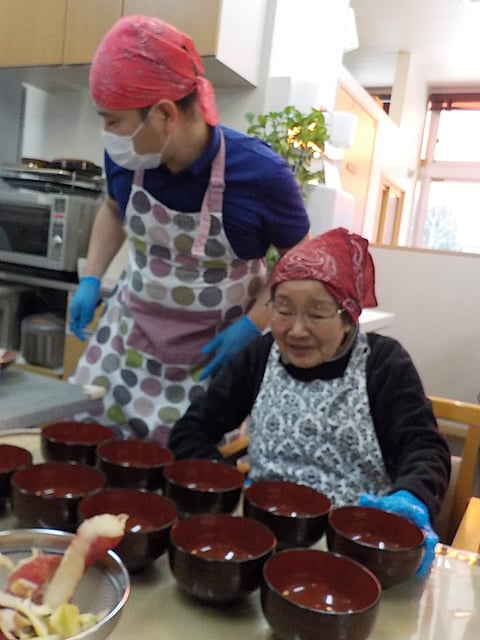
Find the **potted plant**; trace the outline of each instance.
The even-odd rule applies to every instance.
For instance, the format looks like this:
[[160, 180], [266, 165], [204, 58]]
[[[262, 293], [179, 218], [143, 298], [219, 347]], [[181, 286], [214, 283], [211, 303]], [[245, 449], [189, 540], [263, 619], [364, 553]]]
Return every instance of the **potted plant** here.
[[246, 133], [265, 140], [281, 156], [289, 163], [301, 187], [304, 198], [306, 198], [306, 185], [310, 183], [315, 184], [324, 182], [324, 175], [323, 170], [315, 168], [314, 161], [320, 159], [324, 151], [325, 143], [329, 137], [328, 131], [325, 122], [325, 112], [319, 109], [313, 108], [306, 115], [290, 104], [282, 110], [256, 115], [252, 113], [246, 114], [246, 119], [250, 123]]
[[[292, 105], [288, 105], [281, 111], [274, 111], [263, 114], [246, 113], [246, 118], [249, 124], [247, 131], [248, 134], [262, 139], [271, 145], [274, 150], [288, 162], [300, 186], [304, 200], [308, 200], [309, 190], [307, 185], [312, 184], [324, 183], [324, 173], [322, 169], [318, 169], [313, 166], [314, 161], [320, 159], [324, 151], [325, 143], [330, 137], [325, 123], [325, 115], [322, 110], [313, 108], [306, 115]], [[266, 255], [267, 266], [270, 272], [280, 256], [275, 247], [270, 246]]]

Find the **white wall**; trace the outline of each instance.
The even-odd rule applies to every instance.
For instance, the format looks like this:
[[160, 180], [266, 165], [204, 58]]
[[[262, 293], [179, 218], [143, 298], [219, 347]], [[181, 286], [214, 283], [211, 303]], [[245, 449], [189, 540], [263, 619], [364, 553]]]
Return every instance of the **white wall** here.
[[371, 251], [376, 267], [376, 285], [379, 308], [395, 313], [395, 321], [388, 333], [399, 340], [409, 352], [416, 364], [428, 393], [477, 403], [480, 390], [480, 297], [477, 290], [480, 279], [480, 255], [468, 254], [455, 254], [428, 250], [372, 246]]
[[382, 110], [345, 67], [341, 67], [339, 82], [374, 119], [377, 124], [375, 145], [371, 168], [362, 233], [370, 239], [374, 239], [376, 234], [378, 200], [382, 181], [385, 177], [405, 192], [404, 209], [399, 240], [399, 245], [407, 245], [414, 213], [412, 208], [416, 181], [416, 173], [426, 111], [428, 91], [424, 78], [417, 74], [412, 59], [408, 56], [399, 56], [399, 63], [397, 67], [397, 81], [396, 104], [393, 115], [396, 121]]
[[303, 92], [302, 81], [306, 82], [312, 95], [311, 107], [322, 107], [329, 110], [333, 109], [339, 73], [343, 56], [349, 0], [277, 0], [277, 7], [271, 56], [270, 77], [288, 77], [293, 79], [291, 102], [295, 101], [296, 91]]
[[22, 87], [13, 81], [8, 77], [0, 76], [0, 164], [15, 164], [19, 159], [22, 122], [23, 102], [24, 99]]
[[22, 155], [29, 157], [38, 157], [50, 160], [54, 158], [79, 158], [103, 165], [103, 154], [100, 135], [101, 121], [92, 103], [87, 89], [78, 89], [50, 92], [27, 86], [26, 114], [23, 141]]

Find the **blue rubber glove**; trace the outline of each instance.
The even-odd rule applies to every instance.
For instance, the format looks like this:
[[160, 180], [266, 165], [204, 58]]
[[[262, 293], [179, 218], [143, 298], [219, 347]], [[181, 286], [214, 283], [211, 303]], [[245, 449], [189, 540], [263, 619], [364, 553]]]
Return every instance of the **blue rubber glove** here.
[[427, 574], [434, 559], [435, 553], [435, 546], [439, 542], [439, 538], [433, 529], [431, 525], [429, 513], [426, 505], [407, 490], [400, 490], [389, 495], [377, 497], [371, 494], [364, 494], [360, 496], [358, 504], [362, 506], [376, 507], [384, 510], [396, 513], [404, 517], [415, 524], [422, 529], [425, 537], [425, 546], [421, 564], [416, 574], [420, 576]]
[[83, 329], [93, 320], [96, 306], [99, 299], [101, 280], [93, 276], [83, 276], [80, 280], [78, 287], [73, 297], [70, 307], [70, 329], [80, 340], [85, 341], [85, 336]]
[[216, 351], [215, 355], [209, 363], [204, 368], [200, 377], [201, 381], [211, 375], [217, 375], [222, 372], [231, 357], [250, 341], [261, 333], [248, 316], [242, 316], [240, 319], [222, 331], [211, 341], [204, 346], [201, 350], [201, 354], [208, 354]]

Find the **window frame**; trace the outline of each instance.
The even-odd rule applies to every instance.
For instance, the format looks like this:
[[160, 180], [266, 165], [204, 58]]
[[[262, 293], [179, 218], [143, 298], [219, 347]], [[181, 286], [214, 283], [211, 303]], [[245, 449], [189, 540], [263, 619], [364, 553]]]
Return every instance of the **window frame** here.
[[478, 183], [480, 179], [480, 162], [435, 160], [434, 156], [442, 111], [453, 109], [466, 110], [475, 110], [480, 111], [480, 94], [462, 92], [453, 94], [432, 94], [429, 99], [430, 122], [426, 121], [429, 130], [424, 133], [425, 140], [423, 157], [419, 160], [418, 179], [418, 195], [412, 241], [413, 246], [424, 248], [422, 244], [428, 212], [428, 206], [431, 184], [436, 181], [447, 181], [471, 183]]

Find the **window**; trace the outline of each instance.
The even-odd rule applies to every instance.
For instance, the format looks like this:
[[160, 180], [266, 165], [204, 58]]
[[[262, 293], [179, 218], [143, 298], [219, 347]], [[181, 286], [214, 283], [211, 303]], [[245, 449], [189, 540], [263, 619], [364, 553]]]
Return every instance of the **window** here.
[[430, 99], [421, 154], [421, 163], [417, 193], [415, 225], [412, 233], [414, 246], [453, 251], [480, 253], [480, 94], [432, 94]]

